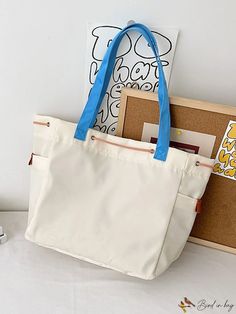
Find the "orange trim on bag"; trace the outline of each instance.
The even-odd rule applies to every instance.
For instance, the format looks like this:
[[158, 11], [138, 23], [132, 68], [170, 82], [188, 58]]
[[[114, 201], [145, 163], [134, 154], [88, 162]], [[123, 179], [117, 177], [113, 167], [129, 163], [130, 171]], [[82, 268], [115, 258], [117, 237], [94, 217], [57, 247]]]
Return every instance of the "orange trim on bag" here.
[[37, 121], [33, 121], [33, 124], [45, 126], [50, 127], [50, 122], [43, 122]]
[[212, 165], [207, 164], [199, 162], [200, 161], [196, 161], [195, 165], [197, 166], [201, 166], [206, 167], [213, 169], [214, 166]]
[[148, 152], [152, 154], [156, 151], [153, 149], [146, 149], [135, 147], [124, 145], [116, 143], [106, 140], [99, 138], [95, 136], [91, 136], [91, 140], [96, 140], [112, 145], [128, 149], [137, 151]]

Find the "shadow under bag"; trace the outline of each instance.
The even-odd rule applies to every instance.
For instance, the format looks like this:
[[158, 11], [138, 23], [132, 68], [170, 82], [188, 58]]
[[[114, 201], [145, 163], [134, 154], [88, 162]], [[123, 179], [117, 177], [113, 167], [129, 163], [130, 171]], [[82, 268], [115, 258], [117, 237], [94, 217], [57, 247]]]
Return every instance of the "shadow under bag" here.
[[[117, 34], [109, 46], [105, 55], [78, 125], [55, 118], [46, 116], [36, 116], [34, 123], [34, 139], [31, 169], [30, 203], [28, 225], [25, 236], [29, 240], [38, 244], [95, 264], [116, 270], [126, 274], [145, 279], [153, 279], [164, 271], [181, 253], [187, 240], [196, 216], [196, 203], [203, 195], [212, 170], [213, 160], [169, 147], [170, 133], [170, 115], [168, 94], [163, 70], [154, 36], [146, 26], [136, 23], [126, 27]], [[122, 38], [129, 31], [137, 31], [145, 37], [157, 60], [159, 72], [159, 84], [158, 95], [160, 110], [160, 124], [157, 145], [109, 135], [92, 129], [112, 73], [117, 51]]]

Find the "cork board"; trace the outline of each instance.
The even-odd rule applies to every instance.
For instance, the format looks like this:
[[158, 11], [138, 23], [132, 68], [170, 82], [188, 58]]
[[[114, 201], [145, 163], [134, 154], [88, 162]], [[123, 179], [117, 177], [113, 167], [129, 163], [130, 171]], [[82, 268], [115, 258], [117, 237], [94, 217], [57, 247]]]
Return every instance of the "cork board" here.
[[[197, 216], [188, 241], [216, 248], [236, 254], [236, 182], [227, 178], [212, 174], [209, 181], [206, 191], [202, 199], [203, 203], [203, 212]], [[215, 158], [228, 124], [230, 120], [236, 120], [236, 107], [227, 106], [183, 98], [175, 97], [170, 97], [171, 121], [171, 126], [177, 128], [208, 134], [217, 136], [211, 158]], [[157, 102], [157, 95], [153, 93], [124, 88], [121, 95], [121, 100], [117, 131], [117, 136], [139, 140], [141, 139], [144, 122], [159, 124], [159, 108]]]

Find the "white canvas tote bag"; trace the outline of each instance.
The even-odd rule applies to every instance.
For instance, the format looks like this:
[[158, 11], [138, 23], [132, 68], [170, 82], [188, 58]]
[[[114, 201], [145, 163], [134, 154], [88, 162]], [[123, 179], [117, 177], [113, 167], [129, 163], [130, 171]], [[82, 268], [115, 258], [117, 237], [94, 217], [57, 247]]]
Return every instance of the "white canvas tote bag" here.
[[[169, 103], [165, 79], [155, 39], [147, 27], [136, 23], [125, 28], [119, 32], [109, 45], [87, 103], [78, 124], [68, 122], [48, 116], [36, 116], [34, 123], [34, 134], [33, 153], [31, 163], [31, 186], [28, 225], [25, 235], [27, 239], [45, 247], [50, 248], [86, 261], [144, 279], [152, 279], [164, 271], [180, 254], [187, 240], [196, 216], [196, 204], [203, 194], [212, 169], [213, 160], [169, 147], [170, 129], [170, 120]], [[131, 29], [140, 32], [148, 42], [158, 62], [159, 74], [159, 87], [158, 94], [160, 110], [159, 132], [157, 145], [146, 143], [102, 133], [92, 129], [112, 72], [118, 47], [123, 36]]]

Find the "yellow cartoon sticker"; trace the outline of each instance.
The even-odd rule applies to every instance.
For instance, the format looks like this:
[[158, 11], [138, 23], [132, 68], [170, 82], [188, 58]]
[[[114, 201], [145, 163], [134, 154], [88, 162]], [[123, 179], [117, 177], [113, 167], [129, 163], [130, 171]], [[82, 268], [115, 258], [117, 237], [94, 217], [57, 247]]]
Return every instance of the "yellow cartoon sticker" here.
[[236, 180], [236, 121], [235, 121], [230, 120], [228, 124], [227, 128], [218, 151], [215, 161], [213, 172], [214, 173], [218, 175], [223, 176], [230, 179]]

